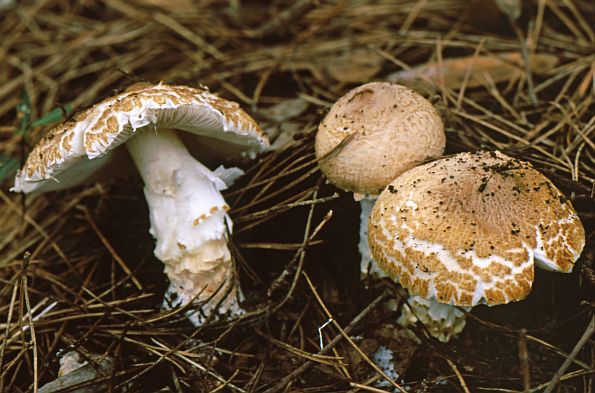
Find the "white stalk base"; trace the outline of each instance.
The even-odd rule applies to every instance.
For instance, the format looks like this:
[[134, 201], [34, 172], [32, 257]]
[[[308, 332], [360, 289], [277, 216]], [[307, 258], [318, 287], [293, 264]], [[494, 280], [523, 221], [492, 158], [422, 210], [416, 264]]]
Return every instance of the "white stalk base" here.
[[164, 307], [168, 308], [187, 304], [194, 300], [202, 309], [191, 308], [187, 314], [195, 325], [200, 325], [211, 312], [238, 314], [242, 312], [238, 304], [237, 291], [235, 286], [233, 265], [227, 243], [227, 233], [231, 231], [231, 221], [226, 212], [229, 208], [219, 191], [227, 186], [218, 176], [191, 156], [174, 131], [163, 129], [155, 130], [145, 127], [126, 143], [128, 149], [143, 179], [145, 186], [144, 191], [150, 213], [151, 233], [156, 240], [154, 255], [165, 264], [165, 272], [171, 282], [164, 301]]
[[[410, 296], [406, 303], [402, 304], [402, 312], [397, 322], [402, 326], [406, 328], [418, 321], [424, 325], [430, 335], [445, 343], [462, 331], [466, 323], [465, 314], [454, 306], [440, 303], [417, 296]], [[419, 343], [419, 339], [411, 332], [410, 337]]]
[[358, 248], [361, 256], [360, 269], [360, 278], [364, 280], [369, 277], [372, 278], [382, 278], [387, 276], [379, 267], [377, 263], [373, 258], [370, 251], [368, 240], [368, 222], [372, 209], [377, 198], [369, 196], [364, 196], [359, 200], [361, 209], [360, 216], [359, 243]]

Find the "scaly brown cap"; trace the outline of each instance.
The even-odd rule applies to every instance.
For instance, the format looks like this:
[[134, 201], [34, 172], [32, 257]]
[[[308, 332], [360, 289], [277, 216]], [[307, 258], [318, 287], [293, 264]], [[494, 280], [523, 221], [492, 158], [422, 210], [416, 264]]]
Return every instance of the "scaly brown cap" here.
[[77, 185], [109, 164], [113, 157], [110, 153], [143, 127], [168, 128], [182, 130], [204, 138], [205, 145], [210, 147], [226, 145], [225, 152], [255, 153], [267, 147], [269, 142], [256, 122], [241, 109], [237, 103], [225, 100], [205, 90], [184, 86], [141, 83], [130, 87], [127, 91], [106, 99], [76, 114], [70, 119], [52, 128], [31, 152], [24, 166], [16, 176], [13, 190], [19, 192], [44, 191], [61, 189]]
[[570, 273], [584, 246], [584, 229], [572, 205], [550, 181], [528, 163], [511, 158], [499, 152], [460, 153], [459, 154], [411, 169], [400, 176], [383, 191], [375, 205], [369, 222], [369, 241], [373, 256], [384, 270], [413, 294], [445, 303], [463, 306], [473, 306], [479, 303], [494, 305], [522, 299], [530, 292], [534, 276], [534, 261], [541, 268]]
[[442, 155], [446, 140], [441, 119], [432, 104], [412, 90], [400, 85], [382, 82], [373, 82], [358, 87], [348, 92], [335, 103], [319, 126], [315, 142], [316, 156], [320, 163], [321, 170], [331, 183], [342, 189], [362, 194], [377, 195], [391, 181], [402, 173], [428, 158]]

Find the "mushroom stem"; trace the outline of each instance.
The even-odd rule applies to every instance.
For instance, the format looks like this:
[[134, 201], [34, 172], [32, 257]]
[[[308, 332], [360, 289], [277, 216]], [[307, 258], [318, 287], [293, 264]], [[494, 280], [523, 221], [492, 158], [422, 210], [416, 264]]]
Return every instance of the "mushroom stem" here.
[[361, 256], [360, 269], [360, 276], [363, 281], [368, 277], [375, 278], [380, 278], [388, 276], [379, 268], [379, 266], [372, 257], [368, 241], [368, 222], [372, 209], [377, 198], [377, 196], [365, 196], [359, 199], [361, 212], [360, 213], [360, 224], [359, 235], [360, 237], [358, 247]]
[[165, 271], [171, 283], [163, 306], [184, 305], [195, 299], [202, 304], [202, 313], [191, 315], [190, 320], [198, 325], [204, 320], [202, 314], [207, 315], [219, 304], [219, 312], [240, 313], [234, 282], [233, 266], [227, 243], [227, 232], [231, 230], [231, 221], [226, 212], [229, 208], [219, 191], [227, 187], [221, 179], [192, 156], [185, 147], [174, 130], [145, 128], [137, 131], [138, 135], [128, 140], [126, 145], [145, 184], [144, 191], [150, 214], [150, 232], [156, 240], [155, 256], [165, 264]]
[[[462, 331], [466, 323], [466, 315], [455, 306], [426, 299], [420, 296], [410, 295], [405, 304], [403, 304], [401, 314], [397, 322], [405, 329], [419, 321], [424, 325], [430, 335], [445, 343]], [[419, 338], [417, 338], [413, 332], [407, 330], [408, 336], [414, 340], [419, 342]]]

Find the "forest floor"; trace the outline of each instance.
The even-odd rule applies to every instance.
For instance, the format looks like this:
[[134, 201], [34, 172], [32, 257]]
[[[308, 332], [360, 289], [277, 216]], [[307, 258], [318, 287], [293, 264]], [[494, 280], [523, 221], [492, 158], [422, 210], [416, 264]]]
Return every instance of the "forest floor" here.
[[[594, 392], [595, 344], [581, 339], [592, 325], [595, 287], [595, 157], [595, 53], [595, 3], [585, 0], [494, 1], [490, 0], [340, 0], [252, 1], [230, 0], [95, 0], [0, 1], [0, 286], [0, 391], [32, 392], [58, 377], [59, 360], [74, 349], [96, 369], [112, 358], [113, 364], [82, 384], [92, 391], [160, 392], [179, 391], [220, 392], [540, 392], [550, 386], [555, 392]], [[397, 322], [405, 291], [390, 280], [359, 279], [358, 229], [359, 207], [351, 195], [326, 183], [316, 164], [313, 143], [317, 126], [334, 101], [354, 86], [376, 80], [395, 81], [413, 88], [433, 102], [443, 119], [447, 137], [446, 154], [483, 149], [500, 150], [534, 164], [571, 200], [586, 229], [587, 244], [571, 275], [536, 271], [532, 292], [525, 300], [504, 306], [476, 307], [469, 313], [465, 330], [446, 345], [427, 335], [422, 326], [413, 328], [419, 342], [409, 340]], [[154, 246], [140, 178], [130, 177], [53, 193], [23, 197], [9, 192], [14, 173], [54, 116], [85, 107], [140, 80], [202, 86], [241, 105], [266, 131], [277, 148], [242, 166], [246, 175], [225, 193], [235, 225], [231, 242], [248, 313], [234, 320], [212, 320], [197, 329], [181, 313], [159, 309], [167, 283], [161, 263], [151, 254]], [[374, 364], [380, 348], [392, 349], [394, 370], [389, 381]]]

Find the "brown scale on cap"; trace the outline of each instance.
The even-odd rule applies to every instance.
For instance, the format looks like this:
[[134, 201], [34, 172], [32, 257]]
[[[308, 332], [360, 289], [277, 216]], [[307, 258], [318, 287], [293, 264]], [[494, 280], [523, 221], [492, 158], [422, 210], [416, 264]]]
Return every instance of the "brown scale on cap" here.
[[[233, 139], [238, 135], [238, 143], [246, 143], [241, 141], [252, 139], [255, 144], [266, 145], [266, 137], [258, 125], [236, 103], [222, 99], [205, 90], [184, 86], [175, 86], [163, 84], [154, 85], [147, 83], [139, 83], [130, 87], [127, 91], [105, 99], [51, 129], [32, 151], [21, 172], [22, 181], [33, 182], [50, 179], [87, 156], [91, 159], [107, 154], [134, 135], [134, 129], [153, 123], [158, 127], [178, 128], [202, 135], [207, 133], [190, 128], [186, 121], [201, 111], [220, 114], [227, 128], [220, 131], [221, 135], [212, 134], [207, 136], [212, 138]], [[214, 125], [216, 129], [222, 126]]]
[[52, 175], [54, 171], [49, 168], [61, 166], [69, 152], [73, 151], [73, 139], [75, 135], [75, 126], [87, 116], [90, 108], [74, 115], [73, 117], [55, 126], [47, 132], [44, 136], [31, 152], [22, 170], [28, 179], [33, 181], [45, 179]]
[[346, 94], [336, 102], [319, 126], [315, 141], [316, 156], [320, 161], [320, 168], [330, 182], [345, 190], [363, 194], [377, 195], [392, 180], [406, 170], [429, 158], [442, 155], [446, 140], [441, 119], [432, 104], [415, 92], [403, 86], [382, 82], [374, 82], [357, 87]]
[[460, 153], [459, 154], [411, 169], [396, 179], [382, 192], [373, 210], [369, 225], [369, 240], [373, 256], [389, 275], [398, 280], [413, 294], [461, 306], [471, 306], [483, 302], [492, 305], [523, 299], [530, 291], [534, 275], [534, 259], [550, 270], [570, 272], [584, 245], [584, 229], [573, 207], [551, 182], [528, 163], [511, 158], [499, 152]]

